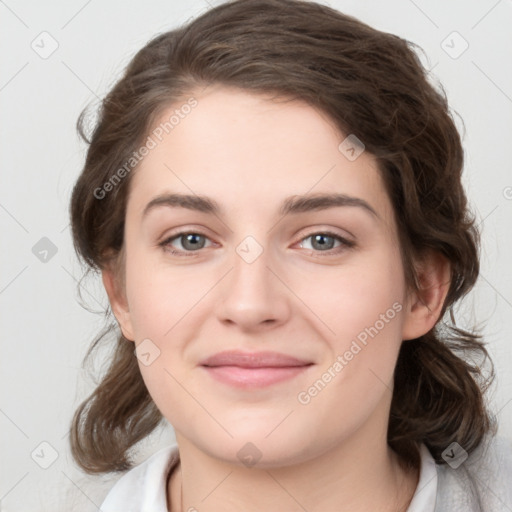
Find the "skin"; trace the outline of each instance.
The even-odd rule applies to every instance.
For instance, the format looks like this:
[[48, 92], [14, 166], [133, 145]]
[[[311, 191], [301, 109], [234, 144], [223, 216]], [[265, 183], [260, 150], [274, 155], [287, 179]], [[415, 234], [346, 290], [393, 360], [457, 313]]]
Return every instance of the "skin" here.
[[[139, 361], [141, 374], [156, 405], [175, 429], [181, 464], [169, 479], [167, 492], [173, 511], [192, 508], [202, 511], [319, 510], [356, 511], [405, 511], [417, 485], [418, 473], [403, 470], [386, 440], [394, 368], [402, 340], [416, 338], [431, 329], [439, 317], [450, 279], [448, 264], [437, 255], [430, 255], [417, 267], [424, 289], [413, 293], [405, 283], [394, 214], [373, 156], [365, 151], [353, 162], [337, 149], [344, 137], [326, 115], [299, 101], [279, 102], [264, 96], [213, 85], [195, 96], [199, 104], [144, 158], [132, 179], [126, 213], [123, 279], [117, 279], [115, 269], [104, 269], [103, 280], [115, 315], [126, 338], [138, 345], [149, 338], [161, 353], [148, 367]], [[216, 381], [199, 366], [202, 359], [228, 348], [250, 351], [274, 350], [315, 363], [295, 378], [260, 389], [241, 390]], [[366, 328], [373, 325], [395, 303], [402, 308], [307, 405], [298, 402], [298, 393], [308, 390]], [[279, 216], [281, 202], [291, 195], [339, 192], [365, 200], [376, 211], [376, 216], [358, 206], [344, 206]], [[219, 215], [168, 206], [155, 207], [143, 216], [147, 203], [165, 193], [196, 194], [214, 199], [223, 209]], [[252, 236], [264, 251], [250, 264], [236, 250], [246, 236]], [[236, 454], [250, 441], [262, 455], [256, 466], [246, 467]], [[328, 237], [326, 250], [316, 244], [311, 236], [328, 230], [355, 243], [352, 248]], [[200, 232], [200, 249], [190, 249], [176, 231]], [[172, 255], [168, 249], [188, 251], [187, 256]], [[175, 235], [165, 248], [158, 244]], [[167, 120], [175, 105], [161, 115]]]

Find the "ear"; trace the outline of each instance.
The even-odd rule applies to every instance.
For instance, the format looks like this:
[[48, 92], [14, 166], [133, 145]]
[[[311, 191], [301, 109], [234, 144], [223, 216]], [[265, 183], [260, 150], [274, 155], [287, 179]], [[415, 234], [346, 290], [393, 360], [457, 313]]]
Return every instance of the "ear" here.
[[450, 262], [440, 253], [430, 250], [421, 261], [416, 264], [418, 278], [419, 290], [411, 292], [406, 303], [402, 333], [402, 340], [415, 339], [425, 334], [432, 329], [438, 320], [447, 294], [451, 283], [451, 269]]
[[127, 340], [134, 341], [133, 328], [124, 288], [119, 281], [119, 278], [111, 268], [102, 270], [102, 281], [108, 296], [112, 311], [117, 320], [123, 335]]

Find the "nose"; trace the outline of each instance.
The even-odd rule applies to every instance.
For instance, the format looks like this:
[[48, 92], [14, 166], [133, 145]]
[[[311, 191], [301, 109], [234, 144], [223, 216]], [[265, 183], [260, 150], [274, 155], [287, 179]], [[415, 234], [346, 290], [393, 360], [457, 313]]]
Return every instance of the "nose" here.
[[[273, 328], [286, 322], [290, 315], [290, 292], [284, 284], [286, 280], [284, 276], [280, 275], [278, 262], [271, 260], [269, 252], [265, 249], [253, 260], [241, 251], [234, 254], [233, 259], [233, 268], [222, 282], [217, 310], [218, 318], [222, 323], [235, 325], [245, 331], [255, 331]], [[252, 246], [250, 250], [256, 250]]]

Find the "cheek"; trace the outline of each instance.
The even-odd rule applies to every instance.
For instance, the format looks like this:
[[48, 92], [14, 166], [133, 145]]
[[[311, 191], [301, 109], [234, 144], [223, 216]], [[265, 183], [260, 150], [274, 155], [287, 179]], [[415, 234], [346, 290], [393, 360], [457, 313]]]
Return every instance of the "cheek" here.
[[319, 286], [314, 288], [311, 298], [321, 315], [321, 320], [335, 332], [325, 338], [328, 349], [316, 375], [303, 389], [298, 401], [304, 405], [305, 418], [314, 413], [317, 417], [327, 421], [331, 421], [333, 408], [343, 410], [351, 416], [343, 424], [333, 425], [333, 431], [356, 428], [364, 421], [384, 398], [390, 398], [394, 370], [401, 340], [404, 283], [400, 261], [395, 258], [396, 254], [392, 249], [389, 254], [381, 253], [379, 258], [365, 261], [361, 267], [340, 270], [335, 281], [326, 278], [318, 284], [324, 284], [321, 291]]
[[131, 319], [136, 340], [147, 338], [154, 339], [157, 343], [169, 335], [177, 324], [208, 290], [206, 277], [197, 271], [192, 272], [190, 267], [181, 266], [173, 269], [160, 262], [153, 261], [148, 265], [149, 256], [134, 248], [133, 252], [126, 258], [126, 290]]
[[383, 320], [388, 331], [389, 326], [399, 324], [395, 320], [400, 318], [399, 311], [403, 309], [404, 287], [403, 273], [399, 257], [394, 250], [390, 250], [389, 254], [381, 253], [377, 259], [373, 254], [367, 258], [359, 260], [355, 265], [340, 269], [333, 280], [333, 275], [325, 275], [325, 278], [316, 281], [310, 289], [309, 297], [312, 307], [318, 315], [332, 330], [336, 339], [346, 339], [355, 337], [361, 332], [375, 324], [379, 330], [383, 330]]
[[314, 298], [318, 312], [322, 313], [321, 319], [334, 331], [329, 337], [330, 348], [329, 360], [324, 362], [328, 368], [337, 362], [337, 367], [330, 370], [337, 375], [336, 383], [333, 387], [342, 401], [350, 399], [345, 393], [363, 400], [375, 395], [375, 399], [384, 388], [378, 382], [390, 384], [402, 339], [401, 335], [403, 320], [404, 280], [399, 254], [392, 247], [387, 251], [382, 251], [376, 258], [374, 253], [359, 265], [341, 270], [335, 282], [325, 279], [323, 291], [315, 287]]

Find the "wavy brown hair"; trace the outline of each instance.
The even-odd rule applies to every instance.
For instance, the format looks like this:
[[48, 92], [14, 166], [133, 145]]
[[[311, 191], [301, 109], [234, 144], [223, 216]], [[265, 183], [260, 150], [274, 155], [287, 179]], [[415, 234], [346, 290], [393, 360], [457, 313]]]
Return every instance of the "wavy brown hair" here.
[[[397, 219], [405, 279], [412, 290], [420, 289], [414, 263], [429, 251], [437, 251], [450, 261], [452, 278], [438, 324], [424, 336], [403, 342], [396, 366], [387, 441], [404, 463], [418, 468], [420, 443], [425, 443], [438, 463], [444, 463], [441, 453], [455, 440], [470, 454], [495, 427], [487, 410], [483, 394], [493, 377], [493, 367], [480, 336], [446, 321], [447, 311], [472, 288], [479, 274], [479, 235], [462, 186], [463, 151], [461, 140], [448, 107], [444, 89], [432, 85], [413, 44], [397, 36], [380, 31], [324, 5], [300, 0], [240, 0], [216, 6], [186, 25], [156, 37], [136, 54], [119, 80], [104, 99], [90, 141], [84, 131], [86, 110], [77, 121], [80, 134], [89, 145], [84, 168], [73, 190], [70, 210], [75, 249], [89, 269], [97, 272], [112, 264], [119, 269], [123, 264], [122, 255], [125, 212], [132, 171], [105, 194], [98, 193], [148, 137], [149, 130], [162, 111], [211, 83], [303, 101], [327, 114], [343, 134], [355, 134], [377, 161]], [[72, 420], [70, 441], [73, 458], [88, 474], [130, 469], [130, 449], [158, 426], [163, 418], [149, 394], [142, 379], [132, 344], [114, 327], [117, 339], [112, 359], [94, 392], [78, 407]], [[103, 332], [93, 343], [85, 357], [86, 362], [107, 332]], [[481, 370], [487, 361], [490, 372]]]

